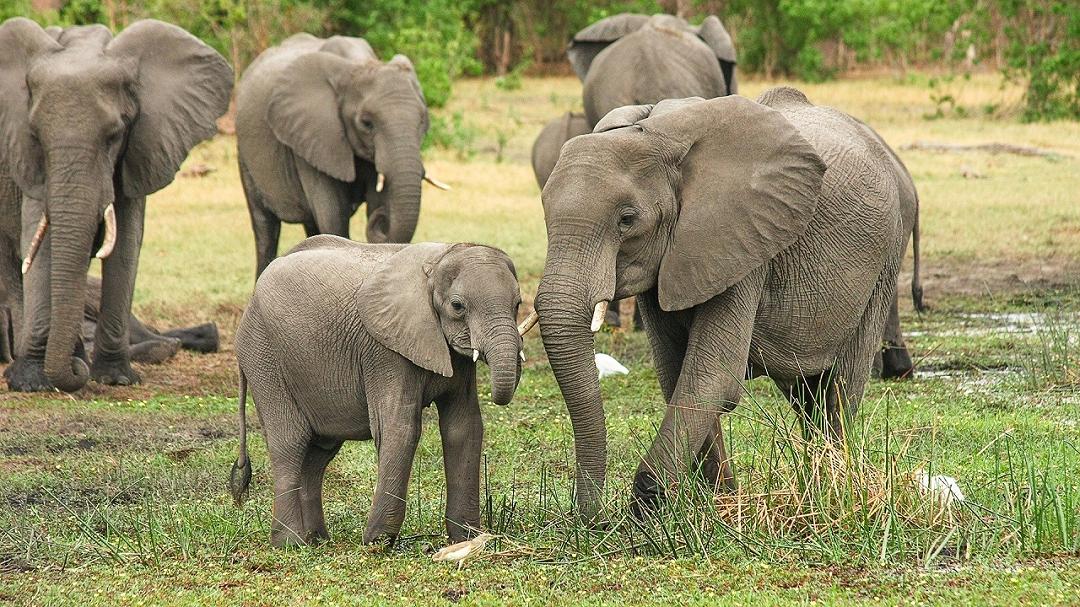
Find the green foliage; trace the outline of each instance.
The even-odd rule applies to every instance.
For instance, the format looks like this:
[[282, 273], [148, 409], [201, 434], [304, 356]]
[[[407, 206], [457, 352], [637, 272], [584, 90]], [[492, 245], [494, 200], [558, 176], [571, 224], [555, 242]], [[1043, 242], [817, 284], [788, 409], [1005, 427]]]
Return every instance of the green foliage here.
[[476, 38], [465, 26], [465, 19], [474, 3], [451, 0], [385, 0], [361, 3], [333, 0], [333, 29], [344, 34], [364, 37], [382, 58], [387, 59], [394, 54], [404, 54], [412, 60], [429, 106], [442, 107], [450, 97], [452, 80], [462, 75], [479, 73], [481, 67], [475, 58]]
[[1080, 5], [1074, 2], [1060, 2], [1033, 0], [1002, 0], [1001, 9], [1009, 24], [1004, 29], [1009, 42], [1006, 51], [1006, 75], [1018, 80], [1027, 80], [1027, 90], [1022, 118], [1026, 121], [1062, 119], [1080, 119]]

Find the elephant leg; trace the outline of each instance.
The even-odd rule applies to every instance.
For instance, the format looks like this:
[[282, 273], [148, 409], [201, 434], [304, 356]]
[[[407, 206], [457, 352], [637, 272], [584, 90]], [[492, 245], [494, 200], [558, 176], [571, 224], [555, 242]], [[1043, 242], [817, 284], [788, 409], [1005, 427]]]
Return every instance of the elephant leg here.
[[886, 267], [879, 278], [858, 326], [855, 332], [839, 351], [829, 385], [821, 391], [825, 397], [825, 414], [830, 437], [835, 440], [843, 439], [845, 432], [844, 427], [856, 414], [869, 378], [870, 366], [874, 354], [880, 347], [880, 337], [883, 333], [889, 310], [889, 299], [895, 297], [897, 267]]
[[348, 239], [350, 234], [349, 223], [352, 206], [350, 198], [350, 188], [348, 183], [339, 181], [316, 170], [301, 159], [296, 158], [297, 170], [305, 197], [310, 207], [314, 220], [314, 225], [318, 234], [333, 234]]
[[363, 540], [367, 544], [382, 542], [392, 545], [396, 540], [405, 518], [407, 490], [414, 455], [421, 433], [419, 395], [414, 393], [420, 387], [409, 381], [414, 378], [401, 377], [401, 381], [387, 381], [383, 378], [383, 386], [372, 386], [376, 395], [368, 394], [369, 416], [378, 459], [378, 480]]
[[306, 237], [309, 238], [314, 236], [320, 234], [319, 230], [317, 226], [314, 221], [308, 221], [303, 224]]
[[17, 335], [21, 328], [22, 314], [22, 287], [21, 264], [17, 242], [9, 242], [5, 238], [0, 250], [0, 292], [5, 300], [0, 303], [4, 309], [0, 313], [0, 363], [9, 363], [14, 360], [17, 346]]
[[479, 475], [483, 430], [483, 424], [473, 378], [459, 393], [436, 400], [439, 416], [439, 423], [443, 449], [444, 464], [447, 489], [446, 516], [445, 525], [451, 543], [467, 540], [479, 533], [480, 525], [479, 494]]
[[[695, 461], [707, 439], [718, 445], [723, 444], [722, 428], [716, 422], [717, 414], [734, 409], [742, 394], [742, 380], [745, 376], [754, 322], [764, 276], [764, 269], [757, 271], [742, 282], [694, 309], [686, 351], [676, 387], [668, 406], [658, 434], [639, 466], [634, 481], [634, 512], [639, 513], [655, 510], [668, 487], [680, 481], [687, 469], [687, 465], [697, 466], [701, 463]], [[726, 460], [726, 456], [718, 456], [721, 462]]]
[[90, 372], [92, 379], [105, 385], [132, 385], [140, 382], [140, 377], [130, 365], [128, 322], [131, 316], [131, 309], [144, 225], [145, 198], [118, 200], [116, 205], [117, 225], [116, 244], [112, 253], [102, 264], [102, 294], [99, 317], [94, 337], [94, 354]]
[[722, 416], [717, 415], [714, 422], [715, 427], [713, 432], [709, 434], [704, 444], [698, 453], [698, 458], [702, 480], [708, 484], [714, 492], [734, 492], [737, 488], [733, 467], [730, 458], [728, 457], [723, 435]]
[[[49, 329], [51, 282], [51, 233], [47, 230], [27, 275], [22, 276], [23, 316], [21, 324], [17, 331], [15, 361], [5, 369], [4, 376], [10, 389], [17, 391], [50, 391], [53, 387], [44, 372], [44, 361]], [[27, 247], [37, 229], [38, 223], [44, 210], [44, 204], [24, 196], [22, 211], [22, 243]]]
[[257, 261], [256, 272], [256, 280], [268, 264], [276, 258], [280, 235], [281, 220], [263, 205], [262, 197], [241, 160], [240, 165], [241, 180], [247, 203], [255, 240]]
[[885, 329], [880, 354], [881, 358], [880, 377], [888, 379], [892, 378], [903, 379], [910, 377], [914, 369], [913, 363], [909, 352], [903, 340], [898, 309], [898, 297], [894, 294], [892, 299], [888, 317], [885, 324]]
[[654, 365], [665, 402], [670, 402], [674, 394], [685, 356], [689, 335], [686, 327], [691, 315], [685, 312], [663, 312], [658, 302], [656, 288], [636, 297], [636, 309], [641, 315], [653, 356]]
[[304, 431], [310, 434], [308, 428], [296, 429], [287, 436], [276, 436], [273, 444], [268, 445], [274, 494], [272, 512], [271, 543], [274, 547], [301, 546], [307, 545], [301, 495], [305, 480], [303, 476], [303, 465], [310, 437], [304, 435]]
[[181, 347], [188, 350], [205, 353], [219, 351], [219, 333], [216, 324], [211, 322], [191, 327], [170, 330], [162, 332], [161, 335], [180, 340]]
[[379, 243], [386, 242], [389, 225], [389, 216], [387, 211], [383, 205], [374, 203], [369, 200], [367, 204], [367, 213], [366, 238], [369, 243]]
[[303, 481], [300, 494], [305, 540], [312, 544], [329, 539], [330, 535], [326, 526], [322, 498], [323, 484], [326, 467], [339, 451], [343, 443], [339, 441], [330, 441], [322, 444], [317, 438], [309, 446], [303, 460], [301, 476]]
[[805, 440], [810, 440], [815, 431], [824, 433], [826, 429], [823, 413], [826, 409], [827, 391], [832, 383], [832, 378], [835, 372], [832, 368], [819, 375], [800, 377], [793, 381], [773, 380], [781, 392], [786, 395], [793, 408], [798, 416]]
[[612, 327], [617, 328], [621, 327], [621, 313], [623, 300], [614, 300], [610, 305], [605, 316], [605, 323]]

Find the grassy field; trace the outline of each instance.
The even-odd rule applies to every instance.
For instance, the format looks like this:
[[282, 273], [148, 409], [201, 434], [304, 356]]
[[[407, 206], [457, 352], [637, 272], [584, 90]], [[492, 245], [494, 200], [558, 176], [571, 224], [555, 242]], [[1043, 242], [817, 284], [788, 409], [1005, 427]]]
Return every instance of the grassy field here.
[[[928, 77], [915, 75], [900, 81], [886, 76], [802, 86], [812, 100], [850, 112], [875, 126], [909, 164], [922, 198], [923, 274], [930, 311], [917, 317], [904, 300], [902, 318], [921, 371], [911, 382], [873, 382], [846, 450], [802, 442], [789, 407], [766, 382], [754, 381], [728, 424], [740, 492], [714, 498], [687, 484], [661, 521], [638, 523], [625, 515], [631, 474], [664, 408], [642, 334], [605, 331], [596, 344], [631, 368], [631, 375], [604, 380], [611, 466], [606, 529], [583, 528], [570, 513], [573, 461], [569, 420], [535, 332], [526, 341], [528, 363], [516, 398], [504, 409], [487, 401], [482, 520], [500, 538], [461, 572], [430, 561], [430, 552], [444, 543], [441, 451], [434, 412], [425, 413], [425, 435], [417, 454], [403, 538], [390, 553], [363, 547], [360, 540], [376, 478], [372, 443], [348, 443], [328, 471], [326, 497], [332, 541], [314, 549], [285, 551], [268, 548], [270, 488], [265, 447], [256, 431], [251, 440], [255, 473], [249, 502], [237, 509], [227, 495], [226, 478], [237, 447], [232, 333], [252, 286], [254, 263], [252, 236], [235, 167], [235, 141], [225, 136], [198, 147], [188, 161], [217, 169], [204, 178], [181, 178], [151, 200], [136, 297], [138, 313], [161, 326], [216, 320], [223, 330], [225, 352], [204, 356], [182, 354], [166, 365], [140, 368], [144, 384], [127, 388], [89, 387], [72, 396], [0, 394], [0, 601], [20, 605], [261, 604], [375, 604], [404, 599], [417, 603], [646, 604], [1075, 604], [1080, 593], [1080, 172], [1080, 123], [1021, 125], [1008, 115], [1020, 92], [987, 75], [948, 85], [962, 110], [934, 119]], [[528, 161], [532, 139], [547, 119], [580, 107], [580, 85], [573, 79], [525, 79], [520, 90], [502, 91], [490, 79], [459, 82], [450, 106], [435, 113], [443, 146], [427, 153], [428, 171], [454, 186], [452, 193], [426, 190], [417, 240], [472, 241], [501, 246], [515, 259], [529, 303], [543, 267], [545, 240], [539, 197]], [[904, 150], [916, 141], [957, 144], [1004, 142], [1051, 150], [1051, 157]], [[943, 506], [915, 489], [916, 470], [957, 477], [967, 500]], [[298, 225], [284, 228], [282, 250], [303, 237]], [[742, 93], [752, 97], [773, 83], [747, 81]]]

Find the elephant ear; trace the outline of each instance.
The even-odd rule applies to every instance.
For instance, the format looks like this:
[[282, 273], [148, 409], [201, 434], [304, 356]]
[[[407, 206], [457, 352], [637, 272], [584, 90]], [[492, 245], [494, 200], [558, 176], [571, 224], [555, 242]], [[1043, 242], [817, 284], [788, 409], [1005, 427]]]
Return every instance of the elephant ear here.
[[197, 38], [179, 27], [154, 20], [140, 20], [128, 27], [105, 48], [109, 56], [134, 60], [137, 66], [137, 85], [138, 113], [130, 129], [121, 169], [124, 193], [132, 197], [144, 196], [169, 185], [193, 146], [217, 133], [216, 119], [227, 111], [234, 79], [233, 70], [221, 55]]
[[63, 48], [52, 36], [31, 20], [19, 17], [11, 19], [0, 25], [0, 166], [5, 166], [20, 189], [35, 199], [44, 199], [43, 151], [31, 135], [29, 125], [30, 94], [27, 84], [27, 73], [32, 60], [42, 53], [59, 51]]
[[450, 249], [450, 245], [438, 243], [419, 243], [407, 247], [391, 256], [363, 281], [357, 295], [358, 312], [365, 330], [381, 344], [403, 356], [420, 367], [446, 377], [451, 377], [453, 372], [448, 344], [432, 302], [432, 292], [425, 266], [435, 262]]
[[640, 123], [646, 132], [662, 135], [674, 146], [685, 149], [678, 164], [678, 188], [679, 213], [669, 246], [661, 262], [658, 279], [659, 302], [665, 311], [682, 310], [701, 303], [724, 291], [794, 243], [803, 234], [816, 209], [826, 167], [814, 149], [781, 113], [741, 97], [731, 96], [697, 102], [654, 115]]
[[707, 44], [716, 56], [721, 68], [729, 94], [737, 94], [737, 87], [735, 80], [736, 52], [732, 39], [717, 16], [708, 16], [696, 30], [698, 37]]
[[649, 21], [650, 17], [642, 14], [624, 13], [600, 20], [575, 34], [567, 49], [567, 54], [574, 71], [583, 83], [594, 58], [611, 44], [623, 37], [636, 31]]
[[363, 38], [336, 35], [327, 39], [320, 47], [320, 51], [337, 55], [349, 60], [359, 62], [369, 61], [378, 59], [376, 55], [369, 43]]
[[341, 181], [350, 182], [355, 180], [354, 154], [340, 116], [337, 83], [355, 64], [337, 55], [323, 52], [312, 52], [300, 56], [291, 62], [278, 76], [273, 88], [267, 111], [267, 119], [276, 138], [316, 169]]

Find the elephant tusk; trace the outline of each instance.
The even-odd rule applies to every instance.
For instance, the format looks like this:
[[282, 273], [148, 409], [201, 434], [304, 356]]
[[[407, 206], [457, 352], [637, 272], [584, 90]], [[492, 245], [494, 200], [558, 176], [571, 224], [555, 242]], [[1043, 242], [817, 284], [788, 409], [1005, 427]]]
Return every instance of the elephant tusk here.
[[115, 206], [111, 203], [105, 208], [103, 216], [105, 227], [105, 233], [104, 240], [102, 245], [94, 256], [99, 259], [106, 259], [112, 253], [116, 243], [117, 232]]
[[24, 276], [29, 270], [33, 260], [43, 240], [49, 222], [46, 214], [43, 213], [41, 220], [39, 222], [38, 227], [30, 243], [26, 258], [23, 262], [21, 271]]
[[480, 354], [479, 350], [475, 349], [473, 349], [472, 360], [474, 363], [478, 361]]
[[539, 319], [538, 312], [534, 310], [526, 317], [518, 327], [519, 336], [523, 336], [531, 330], [537, 323]]
[[385, 183], [385, 175], [379, 172], [377, 177], [376, 188], [376, 192], [380, 193], [383, 191]]
[[526, 358], [525, 354], [523, 350], [519, 351], [519, 356], [522, 363], [526, 363]]
[[431, 177], [425, 174], [424, 181], [425, 181], [437, 188], [444, 191], [450, 191], [451, 187], [447, 184]]
[[594, 334], [600, 329], [604, 321], [607, 311], [609, 303], [608, 301], [600, 301], [595, 305], [591, 323], [590, 329]]

